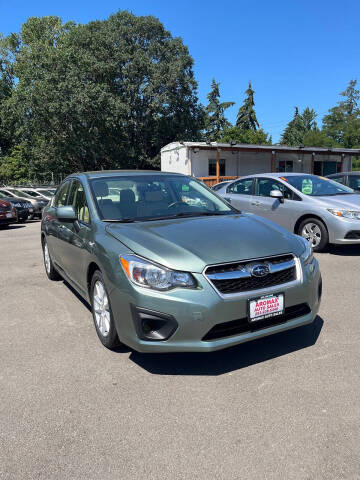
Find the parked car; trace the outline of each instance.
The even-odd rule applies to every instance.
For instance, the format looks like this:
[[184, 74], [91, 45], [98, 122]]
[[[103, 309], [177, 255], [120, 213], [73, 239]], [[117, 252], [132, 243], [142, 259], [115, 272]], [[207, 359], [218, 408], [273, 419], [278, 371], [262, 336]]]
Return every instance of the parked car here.
[[16, 216], [16, 212], [14, 208], [12, 207], [11, 203], [6, 200], [4, 200], [0, 199], [0, 227], [7, 227], [10, 223], [15, 223], [17, 219]]
[[356, 171], [352, 172], [346, 172], [328, 175], [327, 178], [331, 178], [330, 179], [338, 182], [351, 188], [357, 192], [360, 192], [360, 173], [359, 171]]
[[[111, 349], [120, 341], [141, 352], [200, 351], [216, 350], [313, 322], [319, 308], [322, 286], [318, 264], [307, 241], [260, 217], [240, 213], [206, 188], [202, 182], [184, 175], [158, 172], [124, 171], [74, 174], [65, 179], [50, 203], [44, 210], [41, 231], [41, 238], [46, 274], [51, 281], [63, 277], [91, 304], [95, 328], [102, 344]], [[199, 198], [196, 204], [188, 204], [183, 197]], [[120, 192], [115, 201], [114, 188]]]
[[56, 190], [57, 189], [43, 188], [36, 188], [35, 190], [42, 195], [47, 198], [50, 199], [52, 198]]
[[270, 173], [258, 175], [247, 176], [232, 182], [227, 186], [217, 192], [235, 207], [240, 210], [264, 217], [307, 239], [315, 251], [322, 251], [328, 243], [339, 244], [360, 244], [360, 197], [352, 189], [328, 179], [309, 174], [293, 173]]
[[226, 185], [230, 183], [230, 181], [224, 181], [220, 182], [216, 184], [211, 187], [212, 190], [216, 191], [222, 188]]
[[33, 208], [31, 203], [27, 201], [20, 198], [10, 196], [5, 194], [0, 191], [0, 199], [8, 201], [16, 211], [17, 222], [21, 223], [26, 221], [28, 218], [33, 212]]
[[46, 200], [47, 202], [51, 199], [53, 195], [49, 195], [49, 192], [47, 195], [37, 189], [28, 187], [22, 187], [20, 190], [28, 195], [35, 198], [39, 200]]
[[0, 188], [0, 193], [10, 196], [22, 199], [31, 203], [34, 211], [30, 214], [29, 219], [36, 218], [34, 217], [41, 218], [43, 208], [47, 205], [48, 201], [44, 199], [36, 199], [18, 189], [15, 189], [11, 187], [6, 187], [4, 188]]

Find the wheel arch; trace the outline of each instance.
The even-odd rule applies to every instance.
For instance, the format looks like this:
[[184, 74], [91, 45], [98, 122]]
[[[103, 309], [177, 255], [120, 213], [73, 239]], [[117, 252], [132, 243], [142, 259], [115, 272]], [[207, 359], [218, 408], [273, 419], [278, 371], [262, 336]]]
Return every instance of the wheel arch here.
[[91, 281], [95, 271], [99, 270], [101, 273], [101, 270], [97, 263], [95, 262], [91, 262], [88, 267], [87, 272], [87, 290], [89, 295], [90, 293]]
[[329, 234], [329, 231], [326, 222], [319, 216], [315, 214], [312, 214], [308, 213], [310, 214], [305, 214], [300, 217], [299, 218], [296, 222], [294, 228], [294, 233], [297, 234], [298, 234], [298, 230], [301, 223], [305, 220], [309, 218], [313, 218], [318, 220], [324, 225], [326, 229], [328, 234]]

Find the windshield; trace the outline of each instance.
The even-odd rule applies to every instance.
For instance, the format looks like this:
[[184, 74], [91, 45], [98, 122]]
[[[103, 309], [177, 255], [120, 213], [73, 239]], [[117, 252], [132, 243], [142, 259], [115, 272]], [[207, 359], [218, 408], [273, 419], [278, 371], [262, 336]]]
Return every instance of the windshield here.
[[314, 175], [296, 175], [292, 176], [284, 176], [280, 178], [286, 181], [303, 194], [311, 196], [329, 196], [336, 195], [353, 194], [354, 192], [353, 190], [332, 180]]
[[54, 194], [55, 193], [49, 190], [39, 190], [39, 193], [43, 195], [48, 197], [52, 197]]
[[6, 198], [9, 196], [4, 193], [0, 191], [0, 198]]
[[24, 190], [24, 194], [25, 193], [31, 196], [31, 197], [35, 197], [40, 198], [43, 197], [38, 193], [34, 191], [28, 190]]
[[205, 187], [201, 182], [186, 176], [158, 175], [153, 175], [115, 176], [90, 181], [92, 192], [102, 219], [117, 221], [141, 221], [190, 216], [213, 215], [224, 215], [238, 212], [229, 206]]

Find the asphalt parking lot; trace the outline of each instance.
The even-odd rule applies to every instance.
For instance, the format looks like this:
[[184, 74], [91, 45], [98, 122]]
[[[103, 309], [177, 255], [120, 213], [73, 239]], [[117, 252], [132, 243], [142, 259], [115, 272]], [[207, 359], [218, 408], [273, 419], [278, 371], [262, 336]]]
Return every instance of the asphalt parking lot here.
[[231, 479], [360, 479], [360, 337], [359, 294], [360, 247], [337, 247], [324, 254], [317, 255], [322, 271], [324, 287], [322, 307], [314, 324], [212, 354], [139, 354], [123, 348], [115, 352], [106, 350], [98, 340], [87, 305], [63, 282], [49, 282], [44, 271], [40, 246], [40, 222], [34, 222], [0, 231], [0, 479]]

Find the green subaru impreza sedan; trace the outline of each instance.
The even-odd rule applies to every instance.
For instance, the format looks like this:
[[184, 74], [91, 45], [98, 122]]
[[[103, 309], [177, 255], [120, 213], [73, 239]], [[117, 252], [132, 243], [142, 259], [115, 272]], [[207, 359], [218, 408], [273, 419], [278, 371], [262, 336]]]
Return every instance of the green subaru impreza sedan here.
[[318, 311], [321, 297], [322, 283], [318, 264], [307, 241], [263, 218], [239, 212], [196, 179], [185, 175], [148, 171], [103, 171], [71, 175], [64, 180], [43, 213], [41, 237], [46, 273], [50, 280], [64, 278], [91, 304], [95, 328], [103, 345], [111, 349], [121, 342], [140, 352], [209, 351], [220, 349], [312, 322]]

